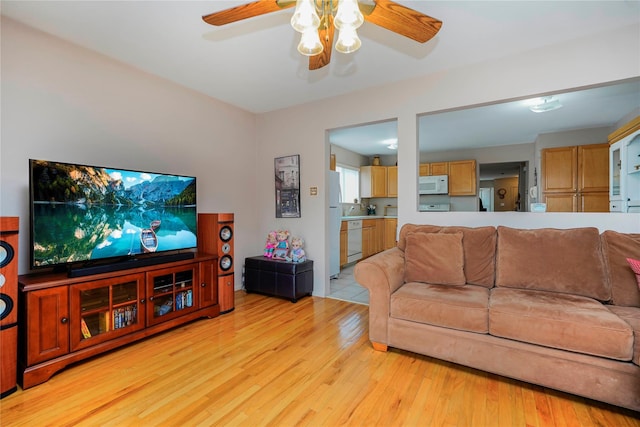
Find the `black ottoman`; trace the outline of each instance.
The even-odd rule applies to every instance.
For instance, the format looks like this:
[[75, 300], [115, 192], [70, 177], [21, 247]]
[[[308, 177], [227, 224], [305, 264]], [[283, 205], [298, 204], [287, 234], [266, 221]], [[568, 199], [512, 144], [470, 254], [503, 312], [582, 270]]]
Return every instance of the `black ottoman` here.
[[313, 261], [307, 260], [303, 262], [297, 263], [280, 260], [275, 260], [261, 256], [245, 257], [245, 288], [247, 292], [253, 292], [290, 299], [294, 304], [300, 298], [307, 295], [311, 295], [313, 290]]

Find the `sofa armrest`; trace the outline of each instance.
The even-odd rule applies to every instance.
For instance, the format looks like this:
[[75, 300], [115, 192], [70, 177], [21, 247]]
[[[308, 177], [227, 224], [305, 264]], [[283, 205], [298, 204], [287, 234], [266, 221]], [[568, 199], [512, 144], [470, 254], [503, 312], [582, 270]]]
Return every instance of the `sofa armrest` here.
[[354, 276], [357, 282], [369, 290], [369, 336], [371, 341], [378, 344], [388, 344], [388, 336], [387, 327], [390, 311], [390, 295], [404, 284], [404, 252], [396, 247], [375, 255], [357, 263], [354, 270]]

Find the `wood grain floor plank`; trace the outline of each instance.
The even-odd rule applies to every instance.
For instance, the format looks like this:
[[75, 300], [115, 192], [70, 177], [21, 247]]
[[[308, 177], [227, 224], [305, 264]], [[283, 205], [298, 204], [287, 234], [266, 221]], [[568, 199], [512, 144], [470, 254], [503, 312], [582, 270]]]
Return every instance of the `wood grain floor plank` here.
[[309, 297], [293, 304], [286, 300], [236, 292], [236, 310], [217, 318], [200, 320], [69, 367], [39, 386], [16, 392], [0, 401], [0, 425], [5, 426], [176, 426], [335, 426], [340, 425], [427, 426], [476, 426], [517, 425], [537, 427], [556, 426], [607, 426], [640, 427], [637, 413], [395, 349], [384, 352], [374, 351], [368, 339], [368, 307], [336, 300]]

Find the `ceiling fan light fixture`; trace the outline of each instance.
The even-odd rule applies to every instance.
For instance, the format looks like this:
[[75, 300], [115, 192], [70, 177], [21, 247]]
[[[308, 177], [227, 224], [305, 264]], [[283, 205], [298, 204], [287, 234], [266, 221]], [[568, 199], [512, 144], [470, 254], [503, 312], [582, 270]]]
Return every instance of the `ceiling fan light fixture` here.
[[297, 48], [299, 52], [303, 55], [308, 56], [313, 56], [322, 53], [324, 48], [321, 42], [318, 31], [313, 28], [311, 28], [302, 33], [300, 42]]
[[336, 43], [335, 47], [337, 51], [345, 54], [354, 52], [361, 47], [361, 41], [358, 36], [356, 29], [350, 26], [343, 26], [339, 31], [338, 39]]
[[364, 18], [359, 8], [357, 0], [339, 0], [338, 7], [335, 17], [334, 22], [335, 27], [340, 30], [344, 27], [352, 27], [354, 30], [360, 27], [364, 22]]
[[290, 21], [293, 28], [298, 32], [303, 33], [310, 29], [317, 29], [320, 23], [320, 19], [316, 11], [314, 4], [314, 0], [297, 0], [296, 9]]
[[[425, 43], [437, 35], [442, 25], [442, 21], [390, 0], [253, 0], [242, 4], [202, 16], [203, 21], [210, 25], [219, 26], [295, 7], [290, 23], [294, 30], [302, 34], [298, 49], [303, 54], [309, 56], [308, 62], [310, 71], [319, 69], [329, 64], [337, 29], [339, 37], [336, 50], [342, 53], [349, 53], [357, 51], [362, 43], [358, 37], [356, 30], [366, 21], [373, 24], [420, 43]], [[319, 38], [323, 47], [316, 43]], [[317, 34], [312, 34], [312, 30]]]
[[547, 112], [559, 109], [563, 106], [558, 99], [554, 99], [553, 96], [548, 96], [546, 97], [540, 98], [537, 102], [530, 106], [529, 108], [532, 112], [539, 113]]

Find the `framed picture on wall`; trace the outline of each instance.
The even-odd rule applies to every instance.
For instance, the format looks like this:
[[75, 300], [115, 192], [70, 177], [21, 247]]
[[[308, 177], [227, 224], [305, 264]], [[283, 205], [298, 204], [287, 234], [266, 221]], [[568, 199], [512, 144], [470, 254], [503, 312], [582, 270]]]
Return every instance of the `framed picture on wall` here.
[[300, 155], [292, 155], [283, 157], [275, 158], [275, 189], [276, 211], [276, 218], [301, 218], [300, 203]]

